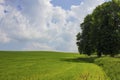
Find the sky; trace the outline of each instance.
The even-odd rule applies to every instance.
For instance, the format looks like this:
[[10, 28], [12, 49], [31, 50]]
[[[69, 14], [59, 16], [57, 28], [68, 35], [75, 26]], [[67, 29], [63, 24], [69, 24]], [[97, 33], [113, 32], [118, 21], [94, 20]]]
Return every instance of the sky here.
[[105, 2], [105, 0], [0, 0], [0, 50], [36, 50], [58, 51], [73, 52], [77, 52], [76, 39], [76, 34], [81, 31], [80, 28], [80, 23], [82, 23], [86, 15], [92, 13], [92, 12], [95, 8], [97, 6]]

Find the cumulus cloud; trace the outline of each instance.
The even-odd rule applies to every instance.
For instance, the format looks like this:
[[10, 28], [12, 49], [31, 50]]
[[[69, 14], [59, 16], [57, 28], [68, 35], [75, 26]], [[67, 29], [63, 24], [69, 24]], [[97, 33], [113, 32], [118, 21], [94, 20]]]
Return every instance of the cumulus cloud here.
[[3, 3], [4, 1], [5, 0], [0, 0], [0, 3]]
[[10, 41], [10, 38], [8, 38], [7, 34], [1, 31], [0, 32], [0, 43], [6, 43]]
[[[87, 14], [91, 13], [96, 6], [104, 2], [104, 0], [84, 0], [77, 6], [73, 5], [70, 10], [65, 10], [63, 9], [59, 6], [54, 7], [50, 2], [52, 0], [16, 0], [15, 4], [14, 1], [10, 0], [0, 0], [0, 43], [5, 44], [8, 46], [14, 45], [13, 50], [15, 49], [15, 46], [21, 46], [17, 48], [19, 49], [17, 50], [50, 50], [69, 51], [77, 51], [76, 43], [75, 41], [76, 37], [75, 36], [80, 30], [79, 26], [82, 21]], [[12, 48], [6, 47], [4, 46], [6, 50], [10, 49]], [[22, 44], [17, 44], [20, 43]], [[1, 49], [1, 45], [0, 47]]]
[[106, 1], [104, 0], [84, 0], [79, 4], [81, 5], [75, 6], [76, 5], [71, 6], [71, 9], [70, 14], [79, 19], [80, 22], [82, 22], [85, 16], [88, 14], [92, 13], [92, 12], [95, 8], [97, 6], [103, 3], [104, 2]]
[[52, 47], [47, 45], [47, 44], [37, 42], [33, 42], [31, 43], [27, 43], [27, 45], [22, 49], [25, 50], [43, 50], [41, 51], [45, 50], [49, 51], [54, 50]]

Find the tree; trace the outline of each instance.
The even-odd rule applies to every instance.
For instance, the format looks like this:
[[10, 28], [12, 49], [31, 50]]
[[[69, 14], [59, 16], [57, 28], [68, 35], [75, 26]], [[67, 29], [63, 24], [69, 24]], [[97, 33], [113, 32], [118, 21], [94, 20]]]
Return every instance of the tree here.
[[[82, 23], [80, 27], [81, 27], [82, 31], [80, 35], [78, 35], [77, 36], [78, 39], [77, 38], [78, 47], [81, 50], [78, 50], [84, 54], [86, 54], [90, 55], [94, 52], [97, 52], [98, 57], [101, 57], [102, 54], [107, 55], [109, 55], [113, 57], [117, 54], [120, 53], [120, 1], [118, 0], [114, 0], [112, 1], [106, 2], [101, 5], [97, 7], [96, 8], [93, 12], [92, 14], [86, 16], [83, 23]], [[78, 38], [79, 36], [81, 37], [79, 38]]]
[[86, 54], [90, 56], [94, 49], [92, 48], [94, 48], [92, 44], [91, 43], [91, 35], [90, 37], [91, 33], [92, 21], [92, 17], [91, 19], [92, 16], [91, 15], [87, 15], [84, 21], [85, 22], [81, 24], [81, 28], [83, 32], [81, 33], [83, 34], [78, 33], [77, 37], [77, 41], [78, 49], [80, 53]]

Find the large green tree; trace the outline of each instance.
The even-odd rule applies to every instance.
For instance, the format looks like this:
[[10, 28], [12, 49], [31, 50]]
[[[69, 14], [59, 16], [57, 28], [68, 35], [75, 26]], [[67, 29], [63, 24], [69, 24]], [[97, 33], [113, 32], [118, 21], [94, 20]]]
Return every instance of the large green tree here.
[[94, 48], [91, 42], [91, 38], [90, 34], [91, 36], [92, 22], [92, 16], [91, 15], [87, 15], [83, 23], [81, 24], [82, 34], [80, 33], [77, 34], [77, 41], [78, 49], [80, 53], [89, 55], [89, 56], [94, 52]]
[[106, 2], [101, 5], [97, 7], [96, 8], [93, 12], [92, 14], [86, 16], [83, 23], [81, 25], [82, 32], [77, 35], [77, 43], [79, 52], [85, 54], [91, 55], [92, 53], [97, 52], [97, 54], [99, 57], [103, 54], [105, 55], [109, 55], [113, 56], [119, 53], [120, 53], [120, 1], [118, 0], [111, 0], [113, 1]]

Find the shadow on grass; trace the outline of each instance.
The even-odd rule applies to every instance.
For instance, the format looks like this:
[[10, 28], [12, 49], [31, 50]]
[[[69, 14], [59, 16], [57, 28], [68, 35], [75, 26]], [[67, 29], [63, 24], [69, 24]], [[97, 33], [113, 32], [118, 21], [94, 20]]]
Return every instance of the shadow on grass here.
[[87, 63], [94, 63], [95, 59], [99, 58], [97, 57], [82, 57], [80, 58], [65, 58], [60, 60], [68, 62], [74, 62]]

